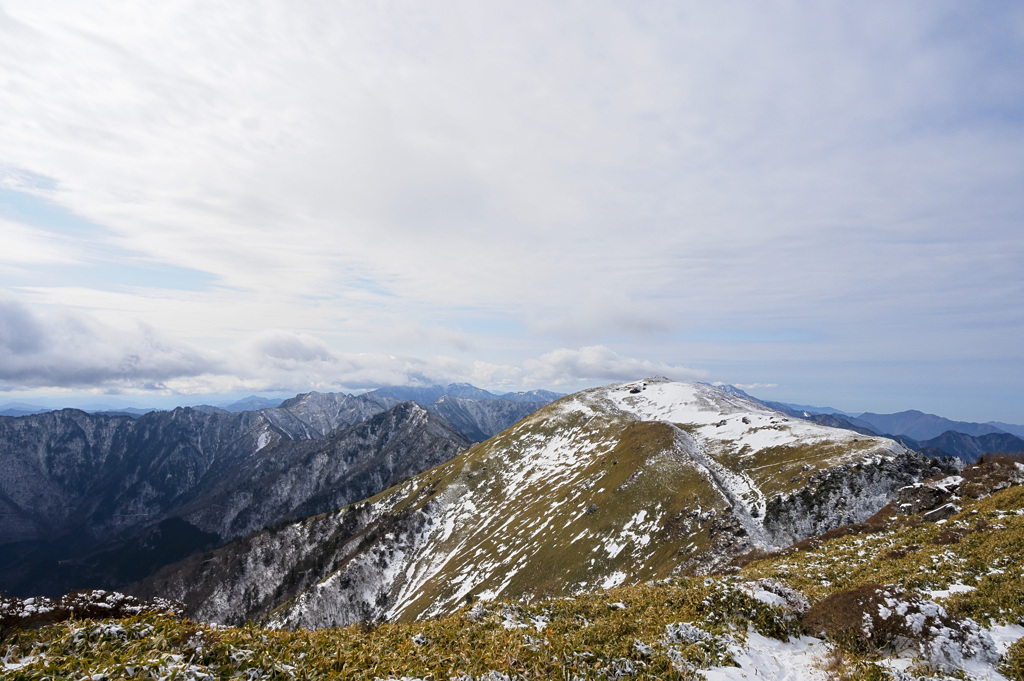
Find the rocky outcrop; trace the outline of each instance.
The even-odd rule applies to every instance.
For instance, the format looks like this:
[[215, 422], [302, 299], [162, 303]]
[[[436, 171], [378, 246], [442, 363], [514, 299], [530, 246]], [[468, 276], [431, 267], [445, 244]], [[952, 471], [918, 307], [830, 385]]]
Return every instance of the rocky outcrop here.
[[946, 462], [938, 461], [907, 450], [894, 456], [842, 465], [822, 470], [811, 475], [805, 487], [795, 492], [774, 497], [767, 503], [764, 526], [772, 544], [780, 548], [839, 526], [863, 522], [895, 498], [900, 488], [940, 473], [946, 473], [956, 470]]

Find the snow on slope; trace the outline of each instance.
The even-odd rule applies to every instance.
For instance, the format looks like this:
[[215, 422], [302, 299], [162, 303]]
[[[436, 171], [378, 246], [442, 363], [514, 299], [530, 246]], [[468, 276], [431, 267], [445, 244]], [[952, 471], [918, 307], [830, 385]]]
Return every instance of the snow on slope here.
[[[864, 519], [890, 500], [895, 489], [918, 479], [930, 464], [891, 441], [792, 420], [759, 404], [708, 386], [652, 379], [589, 390], [562, 398], [454, 459], [368, 501], [372, 520], [348, 540], [340, 536], [331, 550], [283, 541], [270, 532], [250, 538], [247, 550], [299, 565], [305, 571], [289, 579], [302, 587], [274, 612], [272, 621], [280, 627], [321, 627], [373, 617], [411, 619], [450, 612], [470, 598], [518, 598], [562, 595], [710, 569], [756, 547], [770, 546], [781, 522], [787, 532], [809, 531]], [[831, 507], [812, 525], [794, 530], [785, 515], [789, 496], [800, 491], [799, 504]], [[263, 582], [244, 565], [224, 571], [236, 594], [246, 581]], [[872, 485], [850, 484], [837, 491], [820, 483], [831, 476], [871, 478]], [[339, 525], [346, 523], [345, 509], [308, 522]], [[274, 595], [265, 593], [247, 617], [265, 615]], [[194, 614], [215, 619], [224, 615], [198, 603]], [[187, 591], [170, 594], [190, 603], [186, 575], [177, 580]], [[820, 486], [842, 499], [815, 496]], [[851, 498], [860, 503], [844, 515], [842, 507]], [[769, 514], [779, 508], [781, 521]]]
[[[820, 442], [851, 442], [864, 440], [866, 436], [850, 431], [823, 426], [813, 422], [793, 419], [753, 401], [703, 384], [681, 383], [662, 378], [654, 378], [649, 380], [610, 386], [603, 394], [623, 412], [645, 421], [663, 421], [696, 425], [700, 436], [711, 441], [728, 442], [745, 455], [751, 457], [761, 450], [798, 443], [809, 444]], [[891, 442], [882, 438], [867, 438], [880, 444]]]

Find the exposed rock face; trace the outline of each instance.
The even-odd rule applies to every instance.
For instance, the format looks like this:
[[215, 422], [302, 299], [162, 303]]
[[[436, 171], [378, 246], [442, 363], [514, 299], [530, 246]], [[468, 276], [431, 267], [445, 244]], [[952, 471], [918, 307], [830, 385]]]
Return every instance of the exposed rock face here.
[[872, 438], [787, 417], [746, 398], [703, 385], [651, 379], [585, 391], [548, 405], [497, 436], [363, 504], [267, 530], [167, 569], [137, 587], [139, 595], [160, 595], [185, 601], [196, 618], [233, 622], [265, 616], [278, 627], [323, 627], [367, 619], [410, 619], [449, 612], [471, 598], [553, 596], [715, 568], [754, 548], [775, 548], [878, 510], [894, 498], [897, 488], [933, 474], [933, 463], [886, 438]]
[[785, 546], [836, 527], [865, 521], [894, 498], [905, 486], [940, 473], [948, 473], [954, 470], [945, 464], [906, 450], [893, 457], [841, 465], [811, 475], [806, 486], [796, 492], [775, 497], [768, 503], [764, 524], [773, 545]]

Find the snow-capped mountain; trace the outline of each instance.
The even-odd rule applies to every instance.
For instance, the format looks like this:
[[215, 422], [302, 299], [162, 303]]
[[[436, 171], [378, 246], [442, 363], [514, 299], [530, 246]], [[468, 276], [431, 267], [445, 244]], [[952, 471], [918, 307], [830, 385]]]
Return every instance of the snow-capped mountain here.
[[588, 390], [558, 400], [486, 442], [363, 503], [262, 532], [164, 570], [138, 587], [139, 595], [157, 594], [185, 601], [197, 617], [226, 623], [267, 616], [278, 627], [320, 627], [367, 619], [411, 619], [450, 611], [472, 598], [551, 596], [719, 567], [751, 549], [782, 546], [842, 524], [864, 520], [892, 499], [897, 488], [935, 473], [939, 465], [891, 441], [790, 418], [748, 398], [705, 385], [674, 382], [660, 378]]

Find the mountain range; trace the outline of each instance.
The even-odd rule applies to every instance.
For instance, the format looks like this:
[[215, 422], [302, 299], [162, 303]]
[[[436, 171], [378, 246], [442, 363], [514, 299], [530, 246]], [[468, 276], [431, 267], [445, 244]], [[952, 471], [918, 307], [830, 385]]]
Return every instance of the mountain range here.
[[491, 439], [362, 503], [264, 530], [166, 568], [130, 589], [137, 596], [161, 595], [183, 601], [197, 619], [234, 624], [260, 617], [274, 626], [315, 628], [376, 619], [412, 619], [447, 613], [474, 599], [550, 597], [720, 568], [741, 554], [784, 546], [840, 525], [863, 520], [890, 501], [898, 488], [942, 471], [944, 466], [884, 437], [869, 437], [785, 416], [754, 401], [710, 386], [653, 379], [585, 391], [555, 401]]
[[[244, 676], [294, 678], [350, 675], [495, 681], [520, 676], [549, 678], [570, 669], [586, 678], [695, 678], [798, 677], [888, 678], [880, 666], [916, 676], [937, 670], [977, 678], [1024, 678], [1010, 669], [1024, 659], [1019, 573], [1022, 457], [981, 455], [1022, 442], [1004, 431], [945, 432], [923, 441], [874, 431], [966, 426], [916, 413], [879, 418], [761, 403], [738, 389], [652, 378], [590, 389], [544, 403], [547, 392], [522, 393], [512, 400], [463, 384], [361, 394], [307, 393], [255, 411], [233, 412], [210, 404], [133, 416], [65, 410], [0, 420], [0, 585], [0, 639], [22, 627], [48, 627], [14, 634], [0, 672], [134, 676], [206, 678], [212, 670]], [[78, 618], [109, 617], [115, 607], [136, 619], [81, 625]], [[59, 593], [89, 587], [56, 600], [10, 597]], [[145, 601], [95, 589], [117, 587]]]
[[[758, 400], [763, 405], [793, 417], [869, 435], [880, 435], [898, 440], [905, 445], [935, 458], [950, 456], [960, 459], [966, 463], [973, 463], [985, 454], [1003, 452], [1024, 452], [1024, 426], [997, 422], [980, 423], [956, 421], [914, 410], [888, 414], [865, 413], [854, 415], [832, 408]], [[725, 386], [731, 393], [757, 400], [737, 388]]]
[[[558, 440], [571, 431], [542, 413], [526, 418], [560, 395], [544, 391], [497, 394], [466, 384], [383, 388], [356, 396], [339, 393], [305, 393], [268, 407], [265, 399], [253, 396], [225, 406], [231, 408], [256, 407], [255, 411], [235, 411], [210, 405], [133, 415], [63, 410], [0, 420], [0, 462], [8, 472], [0, 482], [0, 587], [10, 592], [57, 594], [75, 585], [119, 587], [192, 555], [242, 541], [270, 528], [340, 509], [378, 493], [432, 467], [450, 462], [473, 443], [503, 435], [470, 451], [508, 447], [525, 448], [527, 423], [548, 419], [540, 431]], [[861, 419], [826, 409], [796, 411], [792, 406], [761, 402], [734, 387], [693, 387], [702, 396], [697, 402], [719, 405], [719, 416], [741, 407], [754, 416], [772, 413], [771, 429], [789, 430], [819, 426], [845, 447], [868, 442], [908, 455], [900, 444], [878, 438], [876, 428], [892, 424], [898, 429], [963, 425], [917, 412]], [[723, 545], [749, 548], [791, 539], [808, 530], [781, 532], [759, 505], [752, 516], [731, 500], [729, 516], [713, 506], [696, 511], [715, 537], [714, 550], [721, 558]], [[1024, 442], [1004, 432], [977, 435], [949, 433], [925, 441], [896, 436], [907, 447], [937, 458], [951, 454], [969, 462], [988, 452], [1020, 449]], [[680, 433], [652, 435], [660, 426], [633, 426], [630, 436], [601, 431], [606, 442], [632, 442], [633, 438], [681, 459]], [[707, 480], [730, 480], [745, 475], [743, 461], [725, 457], [732, 469], [704, 473]], [[642, 382], [633, 399], [666, 389], [664, 378]], [[792, 491], [822, 482], [799, 472], [791, 477]], [[615, 461], [615, 475], [642, 473]], [[594, 421], [633, 419], [618, 413]], [[705, 559], [691, 557], [691, 568], [705, 566]], [[857, 435], [836, 435], [837, 428]], [[819, 463], [800, 464], [824, 470]]]
[[56, 595], [75, 586], [116, 587], [140, 578], [164, 564], [288, 519], [326, 511], [370, 496], [414, 474], [446, 461], [476, 441], [492, 436], [543, 404], [495, 398], [475, 399], [445, 396], [425, 407], [374, 393], [358, 395], [312, 392], [283, 401], [278, 407], [234, 413], [218, 408], [182, 408], [138, 416], [95, 414], [69, 409], [0, 420], [0, 546], [0, 587], [8, 592]]

